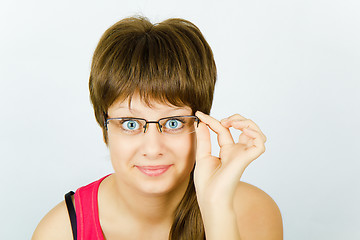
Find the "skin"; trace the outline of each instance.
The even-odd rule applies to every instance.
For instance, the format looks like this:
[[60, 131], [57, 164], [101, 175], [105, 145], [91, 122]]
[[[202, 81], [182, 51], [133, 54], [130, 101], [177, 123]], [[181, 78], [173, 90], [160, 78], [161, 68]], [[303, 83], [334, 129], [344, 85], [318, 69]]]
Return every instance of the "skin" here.
[[[246, 222], [242, 221], [240, 211], [246, 211], [239, 202], [242, 201], [240, 179], [244, 171], [249, 164], [260, 156], [265, 150], [266, 137], [254, 122], [238, 114], [233, 115], [220, 121], [198, 111], [196, 114], [202, 121], [196, 132], [197, 138], [197, 144], [196, 163], [194, 179], [199, 205], [203, 218], [207, 240], [208, 239], [282, 239], [282, 231], [281, 216], [279, 212], [275, 203], [266, 203], [269, 207], [264, 210], [269, 211], [271, 207], [272, 214], [269, 217], [276, 221], [276, 226], [266, 234], [262, 234], [263, 238], [255, 233], [256, 227], [252, 232], [246, 233], [249, 229], [245, 229]], [[211, 155], [210, 129], [217, 134], [218, 143], [220, 148], [219, 157]], [[233, 138], [229, 129], [231, 127], [242, 131], [237, 142]], [[265, 203], [265, 196], [261, 199], [256, 199], [256, 201]], [[253, 219], [256, 213], [252, 212], [248, 214], [254, 214]], [[257, 216], [261, 219], [261, 213]], [[251, 187], [247, 186], [249, 192]]]
[[[104, 180], [101, 184], [99, 190], [99, 216], [104, 235], [107, 240], [122, 239], [167, 239], [173, 218], [173, 213], [185, 192], [194, 163], [196, 162], [194, 180], [198, 200], [203, 220], [207, 239], [268, 239], [282, 239], [282, 221], [280, 212], [275, 202], [265, 193], [252, 185], [239, 181], [246, 167], [264, 152], [266, 137], [254, 122], [236, 114], [220, 121], [200, 112], [195, 113], [202, 121], [197, 129], [196, 134], [190, 134], [176, 137], [164, 135], [159, 132], [155, 124], [150, 124], [146, 133], [138, 138], [128, 139], [112, 134], [109, 126], [109, 150], [114, 170], [114, 174]], [[177, 107], [155, 102], [150, 107], [145, 105], [136, 94], [132, 99], [131, 109], [126, 102], [115, 101], [108, 110], [109, 117], [139, 117], [152, 121], [164, 117], [179, 115], [191, 115], [191, 109], [187, 107]], [[61, 202], [42, 219], [34, 233], [32, 240], [45, 239], [72, 239], [71, 228], [65, 203]], [[159, 176], [151, 177], [144, 174], [136, 167], [146, 165], [172, 165], [165, 173]], [[211, 155], [210, 131], [214, 131], [217, 135], [221, 154], [217, 157]], [[243, 132], [237, 141], [233, 140], [229, 130], [230, 126]]]

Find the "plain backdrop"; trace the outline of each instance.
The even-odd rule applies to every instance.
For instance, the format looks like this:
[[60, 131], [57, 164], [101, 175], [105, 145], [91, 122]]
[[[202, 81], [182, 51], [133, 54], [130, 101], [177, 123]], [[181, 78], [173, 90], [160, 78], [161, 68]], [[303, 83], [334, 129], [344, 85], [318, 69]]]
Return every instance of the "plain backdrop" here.
[[[41, 218], [62, 199], [65, 193], [96, 180], [112, 171], [107, 149], [103, 143], [101, 131], [95, 122], [88, 92], [88, 78], [92, 54], [102, 33], [119, 19], [134, 15], [143, 15], [155, 23], [171, 17], [180, 17], [190, 20], [200, 28], [213, 50], [218, 70], [218, 80], [216, 88], [212, 116], [219, 119], [238, 113], [256, 122], [267, 136], [267, 151], [248, 167], [241, 179], [265, 190], [277, 203], [283, 215], [285, 240], [320, 239], [332, 240], [347, 239], [360, 239], [359, 129], [360, 115], [360, 2], [356, 0], [309, 0], [199, 1], [193, 0], [171, 1], [160, 0], [124, 1], [68, 1], [10, 0], [0, 2], [0, 160], [1, 199], [0, 212], [0, 239], [29, 239]], [[214, 154], [218, 151], [214, 142]]]

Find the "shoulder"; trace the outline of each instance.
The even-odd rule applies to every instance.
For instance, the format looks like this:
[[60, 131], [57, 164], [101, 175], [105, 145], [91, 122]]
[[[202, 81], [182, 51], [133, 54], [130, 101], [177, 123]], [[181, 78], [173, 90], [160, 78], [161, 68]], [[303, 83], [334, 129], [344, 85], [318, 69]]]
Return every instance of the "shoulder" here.
[[63, 201], [57, 205], [49, 212], [48, 212], [40, 222], [35, 230], [31, 240], [40, 240], [51, 239], [55, 240], [59, 239], [65, 239], [63, 240], [69, 239], [69, 240], [73, 239], [70, 221], [65, 201]]
[[257, 239], [278, 240], [283, 239], [283, 229], [281, 213], [276, 203], [270, 196], [260, 189], [250, 184], [243, 182], [239, 182], [236, 191], [234, 201], [234, 206], [241, 235], [246, 239]]

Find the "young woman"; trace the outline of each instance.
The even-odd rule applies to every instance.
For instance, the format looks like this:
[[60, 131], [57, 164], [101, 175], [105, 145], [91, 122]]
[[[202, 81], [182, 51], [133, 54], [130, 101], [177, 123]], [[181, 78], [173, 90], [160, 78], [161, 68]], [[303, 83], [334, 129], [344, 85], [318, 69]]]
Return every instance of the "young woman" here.
[[[120, 239], [217, 239], [257, 239], [282, 239], [282, 218], [276, 203], [265, 193], [252, 185], [239, 181], [246, 167], [264, 152], [266, 137], [254, 122], [237, 114], [219, 121], [208, 115], [212, 104], [214, 87], [216, 80], [216, 69], [211, 49], [198, 28], [190, 22], [182, 19], [170, 19], [154, 25], [145, 18], [137, 17], [121, 20], [108, 29], [102, 37], [94, 53], [89, 83], [91, 100], [93, 104], [96, 118], [103, 131], [104, 140], [109, 150], [114, 173], [77, 190], [72, 199], [67, 195], [67, 203], [63, 201], [48, 213], [39, 224], [33, 235], [33, 240], [48, 239], [76, 239], [80, 240], [97, 239], [115, 240]], [[211, 156], [210, 129], [217, 134], [220, 151], [219, 157]], [[243, 131], [238, 139], [234, 140], [229, 130], [230, 127]], [[73, 204], [76, 210], [71, 211]]]

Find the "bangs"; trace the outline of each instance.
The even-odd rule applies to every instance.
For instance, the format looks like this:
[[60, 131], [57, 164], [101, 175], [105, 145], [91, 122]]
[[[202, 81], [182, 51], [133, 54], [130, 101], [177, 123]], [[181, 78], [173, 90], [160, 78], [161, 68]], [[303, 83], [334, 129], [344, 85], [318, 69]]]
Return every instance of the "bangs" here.
[[[114, 51], [114, 55], [108, 73], [114, 73], [109, 76], [108, 84], [114, 84], [117, 86], [108, 86], [115, 92], [106, 92], [105, 98], [112, 96], [109, 102], [115, 101], [114, 97], [120, 100], [130, 99], [135, 93], [139, 93], [142, 100], [149, 105], [151, 101], [165, 103], [169, 103], [176, 106], [192, 106], [194, 96], [198, 96], [200, 92], [204, 90], [193, 86], [205, 86], [201, 82], [204, 75], [201, 70], [206, 66], [207, 59], [201, 59], [204, 46], [198, 38], [173, 30], [171, 35], [168, 31], [162, 31], [161, 25], [159, 24], [149, 32], [136, 36], [121, 43], [121, 49]], [[180, 37], [182, 41], [179, 41]]]

